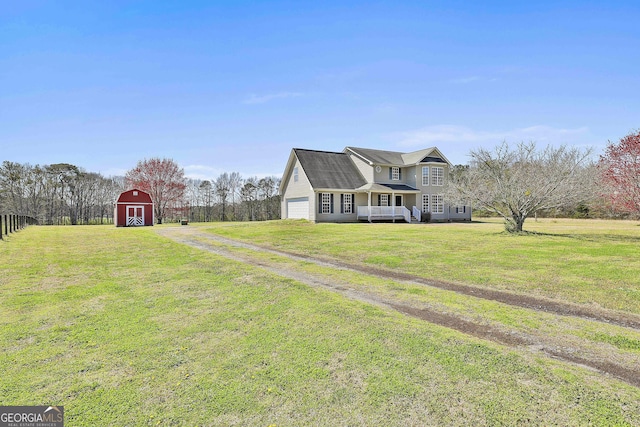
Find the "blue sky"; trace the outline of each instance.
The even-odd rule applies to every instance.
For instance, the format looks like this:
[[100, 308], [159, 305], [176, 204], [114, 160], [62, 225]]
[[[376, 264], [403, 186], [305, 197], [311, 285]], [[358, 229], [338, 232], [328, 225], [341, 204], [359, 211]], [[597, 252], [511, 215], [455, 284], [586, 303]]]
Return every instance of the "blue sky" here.
[[146, 157], [171, 157], [192, 177], [213, 179], [223, 172], [240, 172], [243, 177], [281, 174], [292, 147], [339, 151], [347, 145], [408, 152], [437, 145], [453, 163], [467, 163], [470, 149], [534, 140], [541, 146], [565, 144], [593, 147], [598, 155], [609, 140], [616, 141], [640, 125], [640, 1], [484, 1], [190, 1], [0, 1], [0, 159], [35, 164], [66, 162], [107, 175], [122, 174]]

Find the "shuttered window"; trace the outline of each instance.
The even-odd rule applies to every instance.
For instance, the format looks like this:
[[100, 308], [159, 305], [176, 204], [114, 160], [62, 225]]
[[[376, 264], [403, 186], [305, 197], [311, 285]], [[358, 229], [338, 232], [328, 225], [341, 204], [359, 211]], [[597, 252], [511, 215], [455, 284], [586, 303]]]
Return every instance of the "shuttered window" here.
[[353, 195], [351, 194], [342, 194], [341, 197], [341, 213], [345, 214], [349, 214], [353, 213]]
[[329, 193], [319, 193], [319, 213], [324, 214], [329, 214], [333, 213], [333, 194]]

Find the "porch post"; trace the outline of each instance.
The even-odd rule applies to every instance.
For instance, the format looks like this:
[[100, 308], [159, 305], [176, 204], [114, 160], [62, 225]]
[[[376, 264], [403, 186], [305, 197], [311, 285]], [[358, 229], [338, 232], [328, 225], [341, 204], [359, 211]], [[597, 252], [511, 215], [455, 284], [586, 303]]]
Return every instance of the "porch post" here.
[[395, 194], [392, 190], [392, 213], [393, 223], [395, 223], [395, 200]]
[[368, 191], [368, 220], [371, 224], [371, 191]]

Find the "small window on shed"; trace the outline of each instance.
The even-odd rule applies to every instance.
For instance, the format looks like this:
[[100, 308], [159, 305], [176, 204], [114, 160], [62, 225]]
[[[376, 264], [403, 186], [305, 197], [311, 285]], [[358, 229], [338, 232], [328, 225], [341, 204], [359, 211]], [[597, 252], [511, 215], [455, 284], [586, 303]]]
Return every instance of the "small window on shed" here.
[[138, 191], [133, 191], [133, 196], [138, 196]]
[[293, 169], [293, 176], [294, 182], [298, 182], [299, 180], [298, 166]]

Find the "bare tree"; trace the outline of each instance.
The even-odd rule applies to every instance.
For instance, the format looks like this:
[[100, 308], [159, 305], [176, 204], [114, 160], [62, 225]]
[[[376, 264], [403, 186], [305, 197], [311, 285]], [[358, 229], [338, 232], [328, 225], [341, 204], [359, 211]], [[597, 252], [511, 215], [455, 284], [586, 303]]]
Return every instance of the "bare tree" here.
[[239, 196], [240, 192], [243, 182], [241, 175], [237, 172], [233, 172], [229, 174], [229, 182], [231, 201], [232, 211], [232, 215], [231, 220], [236, 220], [237, 213], [236, 210], [237, 207], [236, 202], [236, 196]]
[[154, 203], [155, 215], [157, 222], [161, 224], [169, 208], [174, 208], [181, 206], [186, 186], [184, 173], [184, 169], [180, 168], [172, 159], [167, 159], [153, 158], [148, 160], [140, 161], [135, 168], [127, 172], [126, 179], [129, 187], [140, 189], [149, 193]]
[[278, 194], [279, 178], [273, 176], [269, 176], [259, 180], [258, 184], [261, 216], [260, 214], [260, 220], [270, 220], [279, 218], [280, 212], [280, 197]]
[[26, 215], [38, 220], [38, 221], [42, 220], [45, 206], [44, 191], [46, 184], [46, 175], [44, 170], [45, 169], [37, 165], [33, 167], [28, 168], [28, 174], [24, 190], [24, 194], [26, 205]]
[[546, 210], [564, 207], [570, 204], [589, 200], [594, 194], [592, 184], [594, 180], [587, 167], [592, 150], [584, 150], [563, 146], [556, 148], [549, 146], [538, 152], [535, 143], [520, 143], [513, 149], [505, 141], [492, 151], [481, 148], [470, 152], [471, 161], [468, 169], [461, 168], [451, 175], [447, 192], [447, 198], [451, 204], [471, 204], [476, 208], [485, 209], [501, 216], [505, 221], [505, 228], [510, 232], [522, 232], [524, 223], [527, 217], [539, 210]]
[[246, 179], [244, 184], [240, 191], [241, 198], [247, 208], [247, 218], [251, 221], [256, 221], [256, 214], [258, 198], [258, 190], [259, 190], [257, 177], [251, 177]]
[[98, 183], [93, 203], [94, 205], [94, 217], [99, 220], [100, 225], [104, 223], [105, 219], [109, 222], [109, 218], [113, 216], [113, 204], [117, 197], [124, 189], [124, 184], [122, 179], [116, 178], [107, 178], [101, 177]]
[[221, 216], [221, 220], [224, 221], [226, 220], [226, 209], [228, 201], [230, 195], [232, 190], [231, 185], [230, 178], [229, 174], [225, 172], [218, 177], [215, 182], [215, 194], [219, 197], [222, 208]]
[[205, 180], [199, 185], [200, 199], [203, 203], [204, 215], [204, 221], [208, 222], [212, 221], [213, 212], [214, 192], [214, 187], [210, 180]]
[[3, 209], [6, 213], [19, 214], [24, 212], [25, 187], [25, 183], [30, 166], [8, 161], [4, 161], [0, 167], [0, 199]]

